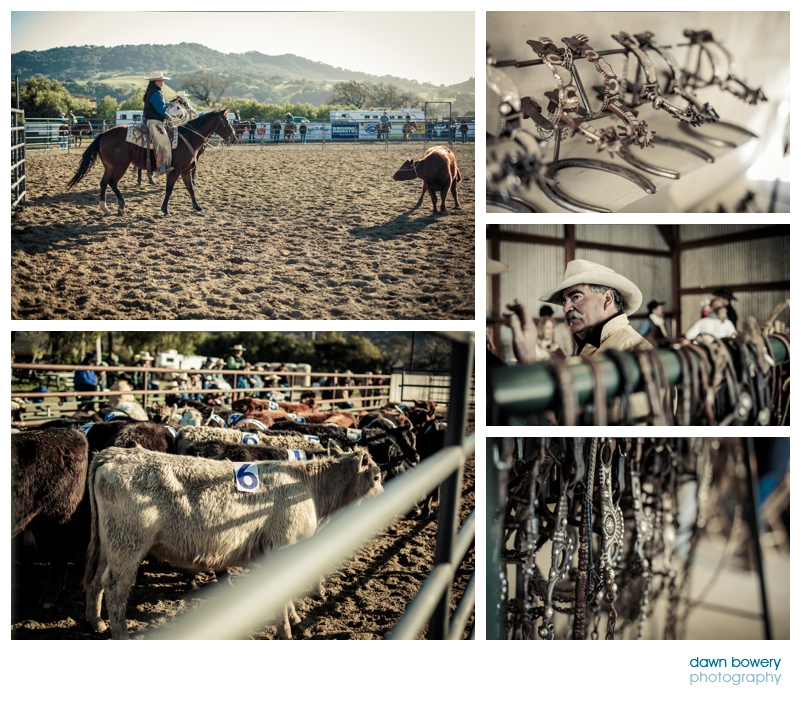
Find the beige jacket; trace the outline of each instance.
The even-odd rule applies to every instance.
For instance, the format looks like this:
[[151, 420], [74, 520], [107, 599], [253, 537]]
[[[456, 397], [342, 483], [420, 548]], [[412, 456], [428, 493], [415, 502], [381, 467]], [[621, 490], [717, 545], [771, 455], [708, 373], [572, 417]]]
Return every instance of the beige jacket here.
[[603, 352], [608, 349], [615, 349], [621, 351], [650, 350], [654, 347], [630, 326], [627, 315], [623, 314], [609, 320], [603, 327], [600, 346], [596, 347], [587, 343], [581, 351], [581, 356], [592, 356], [599, 352]]

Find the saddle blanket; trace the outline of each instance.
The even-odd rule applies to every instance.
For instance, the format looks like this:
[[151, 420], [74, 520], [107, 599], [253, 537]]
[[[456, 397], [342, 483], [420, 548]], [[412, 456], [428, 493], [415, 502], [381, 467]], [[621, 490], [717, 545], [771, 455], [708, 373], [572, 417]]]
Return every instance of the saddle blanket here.
[[[146, 148], [147, 144], [147, 132], [143, 133], [136, 124], [131, 124], [127, 126], [126, 141], [141, 147]], [[172, 136], [171, 145], [172, 149], [176, 149], [178, 142], [178, 130], [172, 130]]]

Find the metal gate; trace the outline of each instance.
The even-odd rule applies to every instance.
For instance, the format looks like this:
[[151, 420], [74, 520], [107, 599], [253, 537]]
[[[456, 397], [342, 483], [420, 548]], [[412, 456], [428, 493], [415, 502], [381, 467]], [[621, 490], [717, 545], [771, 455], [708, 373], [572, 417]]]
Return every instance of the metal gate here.
[[12, 211], [17, 205], [26, 205], [25, 140], [24, 111], [12, 108], [11, 113], [11, 207]]

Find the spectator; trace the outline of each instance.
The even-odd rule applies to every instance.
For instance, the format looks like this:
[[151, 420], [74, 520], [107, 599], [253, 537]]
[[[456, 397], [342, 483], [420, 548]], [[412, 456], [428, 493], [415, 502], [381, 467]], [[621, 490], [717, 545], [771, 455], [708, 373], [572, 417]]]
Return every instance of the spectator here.
[[305, 122], [301, 122], [299, 128], [300, 140], [302, 144], [306, 143], [307, 128], [307, 124]]
[[272, 125], [273, 139], [273, 143], [278, 143], [280, 140], [282, 125], [280, 119], [276, 118]]
[[[75, 370], [73, 381], [75, 391], [89, 391], [94, 392], [98, 390], [98, 380], [95, 371], [87, 369], [85, 370]], [[95, 397], [78, 396], [81, 410], [85, 408], [94, 410]], [[79, 365], [84, 366], [89, 366], [94, 365], [95, 357], [94, 353], [87, 353]]]
[[456, 132], [457, 126], [455, 118], [451, 118], [448, 128], [449, 128], [450, 141], [455, 141]]
[[243, 356], [243, 352], [247, 350], [240, 343], [231, 347], [229, 351], [233, 352], [227, 359], [226, 365], [228, 369], [236, 370], [248, 366]]
[[462, 138], [462, 142], [465, 143], [468, 141], [468, 134], [469, 128], [465, 120], [463, 119], [460, 124], [459, 129]]
[[190, 391], [190, 399], [195, 401], [202, 402], [203, 398], [203, 394], [198, 392], [204, 390], [203, 381], [200, 373], [189, 374], [188, 390]]
[[[136, 358], [135, 366], [141, 367], [144, 369], [148, 369], [152, 367], [152, 362], [156, 359], [146, 351], [142, 351]], [[138, 371], [133, 373], [133, 385], [135, 390], [144, 390], [144, 383], [145, 371]], [[153, 374], [148, 374], [148, 386], [147, 390], [159, 390], [153, 380]]]
[[69, 127], [66, 122], [62, 122], [60, 126], [58, 131], [60, 142], [60, 148], [64, 149], [68, 148], [68, 142], [70, 134]]

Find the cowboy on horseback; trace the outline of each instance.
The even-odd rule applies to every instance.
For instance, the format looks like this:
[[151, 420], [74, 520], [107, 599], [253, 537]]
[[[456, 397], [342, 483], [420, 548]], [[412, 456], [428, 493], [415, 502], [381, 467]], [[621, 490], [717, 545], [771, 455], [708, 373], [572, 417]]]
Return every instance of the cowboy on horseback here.
[[149, 84], [144, 96], [144, 108], [142, 117], [143, 121], [147, 125], [151, 140], [155, 148], [158, 169], [157, 173], [164, 174], [172, 170], [171, 164], [172, 154], [170, 141], [164, 122], [169, 119], [167, 112], [167, 105], [161, 92], [165, 80], [170, 80], [160, 71], [152, 71], [149, 77]]
[[383, 133], [385, 140], [390, 130], [390, 119], [388, 116], [386, 111], [383, 111], [383, 113], [379, 119], [379, 140]]

